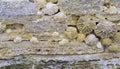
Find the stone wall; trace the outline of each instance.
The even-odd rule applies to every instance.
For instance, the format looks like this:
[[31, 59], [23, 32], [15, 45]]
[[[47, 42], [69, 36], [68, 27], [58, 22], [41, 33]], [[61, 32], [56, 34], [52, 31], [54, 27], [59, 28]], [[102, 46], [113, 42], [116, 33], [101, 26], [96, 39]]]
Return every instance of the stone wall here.
[[0, 69], [119, 69], [120, 67], [120, 52], [120, 18], [120, 14], [119, 16], [120, 10], [120, 5], [119, 7], [120, 1], [118, 0], [0, 0]]

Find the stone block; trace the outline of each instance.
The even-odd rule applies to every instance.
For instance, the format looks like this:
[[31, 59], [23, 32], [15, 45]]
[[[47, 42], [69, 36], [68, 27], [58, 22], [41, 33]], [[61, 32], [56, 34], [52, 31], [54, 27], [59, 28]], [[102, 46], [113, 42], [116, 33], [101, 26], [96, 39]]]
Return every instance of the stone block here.
[[105, 5], [109, 5], [109, 7], [107, 7], [103, 4], [105, 4], [105, 1], [103, 0], [58, 0], [58, 4], [61, 10], [67, 12], [69, 14], [73, 14], [77, 15], [84, 14], [119, 14], [120, 13], [119, 9], [120, 11], [120, 5], [119, 7], [120, 1], [118, 0], [111, 0]]
[[35, 3], [30, 2], [26, 0], [19, 0], [21, 1], [17, 0], [16, 1], [14, 0], [5, 0], [7, 1], [1, 0], [0, 3], [0, 14], [1, 12], [0, 16], [10, 16], [8, 17], [13, 16], [11, 17], [16, 16], [30, 15], [36, 15], [38, 10], [37, 4]]
[[100, 13], [103, 11], [101, 10], [100, 9], [101, 4], [102, 6], [102, 2], [99, 0], [58, 0], [58, 4], [59, 4], [61, 10], [65, 11], [70, 14], [77, 14], [75, 15], [84, 14], [89, 14]]

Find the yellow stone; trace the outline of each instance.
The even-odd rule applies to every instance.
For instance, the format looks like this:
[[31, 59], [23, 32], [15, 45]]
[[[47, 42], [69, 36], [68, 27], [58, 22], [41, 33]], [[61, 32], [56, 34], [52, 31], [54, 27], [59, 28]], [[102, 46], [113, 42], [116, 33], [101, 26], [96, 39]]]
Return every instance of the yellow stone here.
[[34, 44], [38, 44], [39, 42], [38, 38], [34, 37], [33, 36], [30, 40], [30, 42]]
[[110, 46], [112, 44], [112, 40], [109, 38], [105, 38], [101, 39], [101, 41], [102, 45], [106, 46]]
[[107, 10], [108, 12], [112, 14], [117, 13], [117, 8], [114, 6], [110, 6]]
[[78, 53], [74, 50], [68, 50], [66, 54], [75, 54]]
[[18, 36], [22, 36], [18, 33], [16, 32], [12, 32], [8, 34], [8, 37], [11, 39], [9, 40], [13, 40]]
[[77, 29], [74, 27], [67, 27], [66, 31], [65, 32], [67, 38], [72, 39], [76, 38], [77, 36]]
[[69, 41], [68, 39], [62, 39], [59, 43], [59, 45], [64, 45], [70, 42]]
[[120, 32], [116, 32], [114, 36], [115, 37], [113, 37], [115, 42], [120, 42]]
[[44, 8], [47, 2], [45, 1], [47, 0], [32, 0], [37, 3], [39, 8]]
[[108, 47], [108, 51], [111, 52], [120, 52], [120, 48], [119, 45], [115, 44], [112, 44], [112, 45]]
[[77, 41], [81, 43], [82, 42], [83, 42], [86, 36], [83, 34], [78, 34], [77, 37]]
[[33, 35], [26, 33], [22, 35], [22, 38], [25, 40], [29, 40], [33, 37], [31, 36]]
[[6, 32], [8, 34], [9, 34], [13, 31], [11, 29], [7, 29]]

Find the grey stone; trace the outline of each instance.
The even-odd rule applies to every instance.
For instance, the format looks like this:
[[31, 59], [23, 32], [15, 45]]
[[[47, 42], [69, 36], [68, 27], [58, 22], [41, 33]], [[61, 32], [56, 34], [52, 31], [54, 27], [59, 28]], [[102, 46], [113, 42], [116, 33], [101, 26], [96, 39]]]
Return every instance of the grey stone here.
[[[117, 68], [119, 69], [120, 67], [120, 59], [117, 59], [117, 57], [120, 57], [120, 53], [102, 53], [104, 54], [99, 54], [83, 55], [50, 55], [52, 56], [48, 55], [50, 56], [44, 55], [23, 55], [15, 57], [16, 58], [20, 58], [20, 60], [23, 56], [24, 58], [24, 60], [20, 61], [19, 59], [17, 60], [12, 59], [10, 60], [0, 60], [1, 64], [0, 62], [0, 66], [1, 68], [0, 69], [85, 69], [83, 68], [90, 69], [88, 68], [94, 69], [98, 68], [99, 69], [117, 69]], [[49, 61], [55, 61], [55, 64], [49, 64]], [[55, 67], [57, 66], [59, 65], [59, 67]], [[45, 60], [47, 61], [44, 61]]]
[[[105, 8], [110, 9], [104, 6], [104, 1], [100, 0], [58, 0], [58, 4], [61, 10], [67, 12], [69, 14], [73, 14], [77, 15], [81, 14], [114, 14], [112, 13], [109, 12], [111, 11], [107, 12], [109, 11], [105, 10]], [[117, 10], [118, 11], [114, 13], [115, 14], [119, 14], [120, 13], [119, 9], [120, 11], [120, 1], [118, 0], [110, 0], [109, 4], [110, 2], [111, 6], [113, 3], [113, 6], [115, 6]]]
[[88, 14], [101, 13], [102, 11], [100, 8], [100, 7], [103, 3], [102, 4], [101, 0], [58, 0], [58, 3], [60, 7], [60, 9], [65, 11], [70, 14], [77, 14], [75, 15], [84, 14]]
[[4, 21], [2, 22], [7, 24], [12, 23], [20, 23], [24, 24], [25, 27], [27, 32], [31, 32], [38, 33], [46, 32], [49, 31], [47, 32], [52, 31], [60, 31], [58, 32], [63, 33], [65, 30], [67, 25], [65, 23], [67, 22], [58, 22], [53, 19], [53, 17], [48, 17], [39, 19], [38, 17], [34, 16], [25, 16], [27, 17], [22, 16], [24, 17], [19, 17], [13, 18], [9, 17], [9, 18], [0, 17], [2, 19], [0, 21]]
[[33, 22], [30, 27], [29, 25], [27, 28], [28, 33], [29, 32], [32, 32], [41, 33], [39, 32], [43, 33], [41, 32], [53, 31], [57, 31], [61, 32], [65, 31], [66, 26], [65, 23], [66, 22], [60, 23], [56, 22], [51, 18], [45, 18], [47, 19], [40, 20], [37, 22]]
[[9, 1], [0, 1], [0, 14], [1, 12], [0, 16], [13, 16], [11, 17], [16, 16], [30, 15], [36, 15], [38, 10], [37, 4], [35, 3], [30, 2], [25, 0], [25, 1], [22, 0], [18, 1], [12, 0], [14, 1], [10, 0], [12, 1], [7, 0]]

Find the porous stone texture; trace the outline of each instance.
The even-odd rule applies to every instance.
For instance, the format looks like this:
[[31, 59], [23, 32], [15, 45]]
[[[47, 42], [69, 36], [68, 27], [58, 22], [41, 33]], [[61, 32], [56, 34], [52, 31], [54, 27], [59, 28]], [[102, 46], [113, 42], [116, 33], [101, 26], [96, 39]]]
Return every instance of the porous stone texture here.
[[0, 0], [0, 13], [1, 11], [0, 18], [0, 69], [119, 69], [120, 67], [120, 36], [120, 17], [119, 12], [120, 14], [120, 9], [119, 4], [120, 6], [120, 1], [118, 0]]
[[28, 2], [30, 1], [28, 0], [0, 0], [0, 14], [1, 12], [0, 16], [10, 16], [8, 17], [12, 16], [10, 17], [16, 16], [29, 15], [33, 15], [37, 14], [37, 10], [40, 8], [37, 7], [37, 3]]
[[119, 0], [108, 0], [107, 4], [108, 3], [113, 4], [114, 8], [110, 8], [112, 7], [108, 8], [107, 9], [106, 5], [104, 5], [106, 2], [106, 0], [94, 0], [96, 1], [92, 0], [58, 0], [58, 5], [60, 6], [61, 10], [63, 10], [67, 12], [69, 14], [73, 14], [77, 15], [82, 14], [115, 14], [120, 13], [119, 8], [120, 8], [119, 4], [120, 4]]

